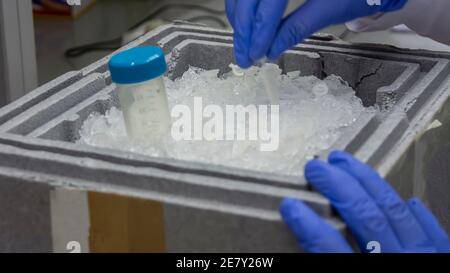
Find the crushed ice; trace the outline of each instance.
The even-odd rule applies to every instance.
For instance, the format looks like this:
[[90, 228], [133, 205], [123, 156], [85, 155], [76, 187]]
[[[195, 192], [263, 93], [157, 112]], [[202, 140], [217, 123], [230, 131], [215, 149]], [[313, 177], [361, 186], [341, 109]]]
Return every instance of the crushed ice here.
[[376, 110], [372, 108], [364, 108], [361, 101], [355, 94], [354, 90], [340, 78], [333, 75], [321, 80], [313, 76], [301, 76], [299, 71], [290, 72], [283, 76], [277, 65], [267, 64], [262, 68], [256, 67], [243, 71], [239, 71], [240, 77], [230, 72], [218, 77], [219, 70], [206, 71], [192, 66], [177, 80], [165, 79], [170, 108], [178, 104], [193, 105], [193, 97], [202, 97], [203, 104], [228, 105], [252, 105], [269, 104], [270, 99], [264, 91], [262, 76], [264, 67], [271, 66], [272, 76], [277, 80], [276, 84], [279, 88], [280, 122], [279, 149], [275, 152], [261, 152], [255, 143], [248, 141], [174, 141], [169, 137], [164, 145], [148, 143], [145, 145], [131, 142], [127, 137], [121, 111], [113, 107], [104, 115], [97, 113], [91, 114], [82, 126], [78, 143], [133, 152], [148, 155], [248, 169], [285, 175], [302, 175], [304, 164], [322, 151], [329, 149], [342, 133], [345, 128], [351, 125], [362, 115]]

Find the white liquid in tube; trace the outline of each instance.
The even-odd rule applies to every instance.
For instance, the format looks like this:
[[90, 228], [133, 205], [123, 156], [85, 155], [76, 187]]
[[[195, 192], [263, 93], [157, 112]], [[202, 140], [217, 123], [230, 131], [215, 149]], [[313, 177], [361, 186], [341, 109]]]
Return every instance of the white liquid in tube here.
[[132, 139], [142, 142], [163, 140], [167, 136], [170, 131], [170, 123], [171, 123], [167, 97], [163, 79], [163, 77], [137, 84], [118, 85], [118, 92], [121, 106], [123, 113], [128, 135]]

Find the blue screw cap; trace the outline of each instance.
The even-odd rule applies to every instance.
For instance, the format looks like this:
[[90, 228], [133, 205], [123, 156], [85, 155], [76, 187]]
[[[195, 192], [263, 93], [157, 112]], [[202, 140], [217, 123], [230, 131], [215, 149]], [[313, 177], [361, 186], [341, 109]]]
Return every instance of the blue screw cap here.
[[161, 48], [153, 46], [145, 46], [143, 47], [137, 47], [118, 53], [111, 58], [109, 62], [109, 68], [113, 82], [119, 84], [134, 84], [150, 80], [164, 75], [167, 70], [167, 65], [165, 59], [164, 53]]

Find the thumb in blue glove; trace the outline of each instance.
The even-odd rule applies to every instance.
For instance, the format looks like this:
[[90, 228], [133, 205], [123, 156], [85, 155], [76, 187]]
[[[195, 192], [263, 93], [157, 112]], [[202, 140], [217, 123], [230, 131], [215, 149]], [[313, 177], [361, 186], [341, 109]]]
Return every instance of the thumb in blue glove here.
[[[436, 219], [424, 206], [418, 199], [412, 199], [407, 202], [403, 201], [387, 182], [382, 179], [373, 169], [357, 160], [347, 153], [337, 151], [330, 154], [328, 163], [317, 160], [310, 161], [305, 168], [305, 175], [310, 184], [327, 197], [343, 219], [356, 239], [362, 251], [366, 251], [369, 242], [377, 242], [381, 248], [381, 252], [450, 252], [450, 242], [449, 238]], [[303, 248], [310, 252], [349, 252], [353, 250], [339, 232], [332, 227], [300, 201], [293, 199], [286, 199], [281, 206], [281, 212], [283, 219], [296, 236]]]
[[277, 59], [282, 53], [316, 32], [327, 26], [346, 22], [361, 17], [372, 15], [377, 13], [397, 10], [403, 7], [408, 0], [309, 0], [283, 20], [283, 16], [287, 6], [288, 0], [226, 0], [226, 9], [229, 20], [235, 31], [234, 38], [236, 60], [241, 67], [246, 68], [266, 56], [271, 59]]

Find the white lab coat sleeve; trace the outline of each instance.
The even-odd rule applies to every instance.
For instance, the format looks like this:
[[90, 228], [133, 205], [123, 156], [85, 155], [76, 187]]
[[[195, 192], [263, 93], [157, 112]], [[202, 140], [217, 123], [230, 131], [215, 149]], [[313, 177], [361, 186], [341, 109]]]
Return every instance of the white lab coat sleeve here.
[[347, 23], [347, 27], [351, 30], [356, 32], [384, 30], [400, 24], [404, 24], [419, 34], [433, 39], [442, 43], [450, 45], [450, 0], [409, 0], [402, 9], [394, 12], [382, 13], [369, 17], [361, 18]]

